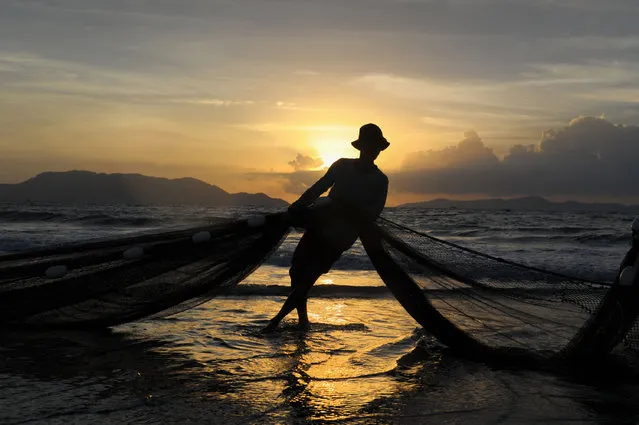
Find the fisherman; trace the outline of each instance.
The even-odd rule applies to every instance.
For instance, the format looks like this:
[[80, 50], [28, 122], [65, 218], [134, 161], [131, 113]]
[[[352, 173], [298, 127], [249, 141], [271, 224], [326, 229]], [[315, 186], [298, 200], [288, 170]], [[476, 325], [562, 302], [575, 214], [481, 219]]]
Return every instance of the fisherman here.
[[[321, 275], [328, 272], [344, 251], [350, 248], [359, 236], [353, 222], [353, 216], [357, 220], [375, 220], [384, 208], [388, 189], [388, 178], [374, 163], [381, 151], [385, 150], [390, 144], [384, 137], [381, 129], [376, 124], [366, 124], [360, 128], [358, 139], [352, 142], [352, 146], [361, 152], [358, 159], [341, 158], [330, 166], [325, 175], [312, 186], [295, 202], [289, 208], [289, 213], [294, 221], [304, 216], [309, 217], [305, 232], [294, 252], [290, 272], [292, 291], [279, 312], [270, 321], [262, 332], [271, 332], [275, 330], [282, 319], [294, 309], [297, 309], [299, 327], [304, 330], [308, 329], [310, 324], [307, 312], [307, 299], [309, 290]], [[328, 198], [322, 198], [323, 202], [314, 202], [330, 188]]]

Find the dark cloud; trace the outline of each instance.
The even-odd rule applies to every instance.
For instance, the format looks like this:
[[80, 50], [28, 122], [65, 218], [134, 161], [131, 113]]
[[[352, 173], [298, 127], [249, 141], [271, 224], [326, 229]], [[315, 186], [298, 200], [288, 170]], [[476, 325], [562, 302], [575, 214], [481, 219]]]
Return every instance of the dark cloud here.
[[492, 149], [485, 147], [483, 142], [475, 131], [467, 131], [463, 140], [459, 142], [457, 146], [448, 147], [442, 150], [433, 150], [416, 152], [409, 155], [404, 162], [402, 168], [406, 170], [433, 169], [438, 169], [456, 167], [483, 167], [495, 165], [499, 162], [498, 158], [494, 155]]
[[298, 153], [294, 160], [287, 163], [292, 166], [296, 171], [313, 170], [320, 168], [324, 165], [322, 158], [315, 158]]
[[324, 171], [297, 171], [297, 172], [286, 174], [281, 174], [283, 181], [283, 187], [286, 192], [297, 195], [301, 195], [305, 191], [323, 175]]
[[[509, 0], [457, 1], [339, 0], [312, 2], [245, 0], [206, 1], [202, 0], [163, 1], [153, 0], [127, 1], [70, 0], [44, 1], [22, 0], [0, 3], [0, 46], [11, 41], [11, 50], [22, 50], [71, 61], [81, 61], [110, 67], [135, 68], [155, 73], [167, 67], [168, 57], [176, 56], [173, 66], [190, 67], [183, 62], [185, 52], [192, 51], [200, 59], [213, 57], [217, 73], [226, 68], [228, 56], [242, 64], [228, 73], [233, 76], [247, 65], [246, 59], [251, 58], [262, 76], [267, 62], [325, 69], [364, 72], [391, 72], [395, 74], [492, 78], [502, 81], [507, 77], [515, 79], [528, 68], [528, 63], [581, 62], [586, 58], [606, 58], [616, 61], [624, 58], [616, 49], [615, 37], [625, 37], [620, 41], [628, 49], [634, 46], [627, 37], [637, 35], [635, 0], [605, 2], [590, 1], [516, 2]], [[592, 46], [602, 46], [593, 57]], [[160, 53], [151, 47], [157, 42]], [[216, 43], [205, 42], [216, 37]], [[592, 38], [579, 41], [579, 36]], [[208, 72], [211, 64], [204, 64]]]
[[[636, 163], [639, 156], [639, 127], [616, 125], [600, 117], [578, 117], [561, 130], [549, 130], [544, 132], [539, 144], [530, 146], [514, 145], [500, 162], [475, 134], [469, 135], [455, 147], [413, 155], [404, 168], [390, 177], [394, 191], [424, 194], [446, 194], [457, 195], [480, 194], [495, 196], [540, 195], [544, 196], [639, 197], [639, 168]], [[442, 160], [441, 166], [433, 168], [433, 160]]]
[[314, 2], [245, 0], [241, 1], [227, 0], [212, 2], [201, 0], [166, 1], [150, 0], [115, 0], [107, 2], [95, 0], [70, 0], [48, 1], [21, 0], [0, 6], [1, 11], [4, 7], [8, 16], [14, 18], [26, 12], [37, 13], [56, 11], [68, 14], [79, 13], [97, 19], [118, 15], [171, 25], [174, 21], [186, 20], [191, 24], [205, 25], [207, 20], [212, 19], [214, 24], [227, 28], [240, 25], [239, 30], [261, 32], [268, 30], [281, 32], [292, 29], [311, 31], [349, 30], [358, 32], [375, 29], [382, 31], [424, 32], [426, 28], [430, 33], [481, 34], [505, 33], [511, 35], [552, 35], [561, 36], [583, 34], [591, 35], [594, 31], [617, 34], [636, 30], [634, 17], [636, 6], [633, 0], [620, 0], [604, 3], [593, 0], [544, 2], [501, 0], [415, 1], [389, 0], [329, 0]]
[[267, 180], [278, 185], [287, 193], [296, 195], [300, 195], [310, 187], [315, 182], [320, 179], [325, 172], [325, 170], [319, 171], [297, 171], [289, 173], [278, 173], [274, 172], [266, 173], [251, 173], [244, 175], [253, 181], [259, 180], [263, 181]]
[[263, 179], [273, 181], [281, 186], [282, 189], [289, 194], [300, 195], [305, 191], [323, 175], [327, 170], [321, 169], [324, 165], [323, 159], [297, 153], [296, 158], [288, 163], [295, 171], [288, 173], [251, 173], [249, 176], [253, 179]]

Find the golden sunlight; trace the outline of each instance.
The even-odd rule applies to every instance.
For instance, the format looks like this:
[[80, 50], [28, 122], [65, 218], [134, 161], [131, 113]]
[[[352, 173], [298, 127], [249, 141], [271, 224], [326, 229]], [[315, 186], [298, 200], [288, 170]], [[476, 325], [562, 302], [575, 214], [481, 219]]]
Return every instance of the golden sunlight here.
[[343, 156], [336, 154], [324, 154], [319, 156], [322, 159], [324, 167], [328, 167]]
[[341, 158], [350, 158], [355, 157], [357, 152], [346, 139], [331, 138], [329, 139], [323, 138], [311, 143], [312, 145], [318, 153], [318, 155], [322, 160], [324, 167], [328, 167]]

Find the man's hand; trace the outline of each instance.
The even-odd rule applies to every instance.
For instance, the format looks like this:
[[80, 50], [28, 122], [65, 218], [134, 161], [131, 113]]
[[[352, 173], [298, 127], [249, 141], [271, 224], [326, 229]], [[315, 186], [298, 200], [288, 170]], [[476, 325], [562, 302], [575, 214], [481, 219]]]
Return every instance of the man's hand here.
[[305, 223], [307, 222], [307, 211], [308, 211], [307, 207], [297, 202], [295, 202], [289, 206], [286, 215], [287, 218], [293, 227], [305, 227]]
[[297, 214], [301, 213], [299, 212], [305, 208], [305, 207], [301, 205], [297, 200], [296, 202], [292, 203], [288, 208], [288, 212], [293, 215]]

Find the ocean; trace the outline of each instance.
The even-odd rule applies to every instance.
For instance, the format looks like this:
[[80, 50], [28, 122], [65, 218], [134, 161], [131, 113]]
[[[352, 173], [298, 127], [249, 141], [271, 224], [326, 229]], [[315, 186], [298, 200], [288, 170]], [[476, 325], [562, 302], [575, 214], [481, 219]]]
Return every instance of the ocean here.
[[[258, 332], [278, 310], [289, 291], [288, 267], [300, 233], [292, 232], [273, 256], [234, 290], [194, 309], [170, 317], [124, 325], [98, 332], [52, 331], [46, 333], [3, 331], [0, 349], [0, 424], [44, 423], [286, 423], [376, 423], [498, 424], [569, 423], [604, 424], [639, 422], [638, 385], [628, 375], [604, 364], [596, 378], [558, 376], [554, 374], [494, 367], [461, 359], [425, 333], [384, 288], [359, 242], [341, 257], [332, 270], [318, 281], [309, 302], [310, 332], [297, 332], [295, 313], [285, 320], [281, 330], [269, 336]], [[630, 227], [634, 216], [615, 213], [486, 211], [391, 208], [384, 211], [384, 217], [426, 233], [506, 259], [592, 280], [612, 281], [630, 242]], [[18, 205], [0, 204], [0, 253], [91, 239], [193, 226], [222, 218], [239, 218], [262, 211], [248, 208], [200, 208], [190, 207]]]

